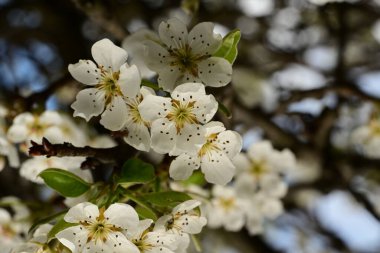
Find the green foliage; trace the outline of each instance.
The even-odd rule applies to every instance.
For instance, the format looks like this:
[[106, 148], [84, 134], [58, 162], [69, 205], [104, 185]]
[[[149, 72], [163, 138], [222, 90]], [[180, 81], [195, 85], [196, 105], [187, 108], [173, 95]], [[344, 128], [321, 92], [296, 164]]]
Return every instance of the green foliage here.
[[192, 199], [188, 194], [181, 192], [172, 191], [169, 191], [165, 192], [159, 192], [146, 194], [141, 197], [147, 202], [153, 205], [155, 205], [161, 207], [167, 207], [172, 208], [181, 203], [188, 200]]
[[122, 168], [121, 175], [120, 180], [119, 178], [119, 183], [145, 183], [151, 181], [155, 178], [155, 174], [154, 167], [150, 164], [142, 161], [136, 158], [132, 158], [125, 162]]
[[232, 117], [232, 113], [230, 111], [223, 103], [219, 102], [218, 103], [218, 111], [220, 111], [222, 113], [229, 119]]
[[57, 222], [52, 228], [49, 232], [48, 235], [48, 239], [50, 240], [54, 238], [57, 233], [67, 228], [72, 226], [76, 226], [78, 224], [70, 223], [67, 222], [62, 218], [57, 221]]
[[63, 196], [66, 197], [76, 197], [81, 195], [90, 189], [90, 184], [86, 182], [82, 179], [74, 174], [68, 171], [60, 169], [51, 168], [43, 171], [39, 175], [49, 187], [53, 189]]
[[238, 54], [238, 50], [237, 48], [239, 40], [240, 42], [241, 35], [240, 30], [236, 29], [226, 35], [223, 39], [222, 45], [220, 47], [214, 54], [214, 56], [220, 57], [224, 58], [232, 64], [234, 63]]
[[207, 183], [202, 172], [198, 170], [199, 171], [196, 171], [186, 180], [184, 182], [185, 185], [197, 185], [202, 186], [206, 184]]
[[41, 225], [48, 223], [61, 217], [68, 211], [66, 210], [61, 212], [60, 212], [49, 216], [45, 218], [38, 220], [31, 226], [28, 232], [30, 234], [34, 233], [35, 230]]
[[141, 220], [142, 219], [151, 219], [155, 221], [158, 219], [156, 214], [155, 213], [151, 208], [144, 207], [140, 205], [139, 205], [135, 207], [135, 209], [138, 214]]

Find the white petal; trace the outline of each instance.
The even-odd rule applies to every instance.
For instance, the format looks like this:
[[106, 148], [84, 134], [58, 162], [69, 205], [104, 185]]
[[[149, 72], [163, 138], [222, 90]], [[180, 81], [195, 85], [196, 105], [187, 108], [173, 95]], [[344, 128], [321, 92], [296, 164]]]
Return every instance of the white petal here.
[[165, 22], [165, 21], [161, 22], [158, 29], [160, 38], [164, 44], [165, 43], [169, 48], [184, 48], [187, 43], [187, 39], [188, 33], [186, 25], [183, 22], [176, 18], [172, 18]]
[[196, 124], [185, 124], [183, 128], [180, 131], [179, 135], [177, 135], [176, 147], [176, 151], [174, 152], [178, 153], [178, 151], [189, 152], [195, 152], [206, 142], [205, 135], [205, 130], [203, 126]]
[[126, 62], [128, 56], [126, 51], [123, 49], [115, 45], [108, 39], [102, 39], [94, 44], [91, 49], [92, 55], [97, 64], [100, 65], [104, 66], [107, 70], [111, 69], [114, 73], [115, 72], [119, 71], [120, 67]]
[[[250, 235], [254, 235], [261, 234], [263, 231], [263, 219], [261, 215], [250, 215], [246, 223], [246, 227]], [[254, 213], [254, 211], [251, 212]]]
[[35, 118], [32, 113], [26, 112], [27, 113], [23, 113], [16, 116], [13, 121], [13, 124], [22, 124], [27, 125], [32, 124], [35, 120]]
[[199, 122], [203, 123], [204, 124], [208, 122], [212, 119], [216, 112], [218, 108], [218, 104], [215, 99], [213, 95], [205, 95], [200, 97], [199, 96], [194, 106], [193, 113], [195, 114]]
[[242, 153], [238, 153], [232, 160], [232, 161], [235, 166], [238, 173], [240, 172], [240, 173], [244, 171], [248, 171], [251, 167], [252, 166], [251, 162], [246, 155]]
[[128, 239], [131, 240], [138, 240], [142, 237], [144, 232], [153, 224], [153, 220], [149, 219], [147, 219], [139, 221], [139, 223], [136, 229], [130, 230], [129, 229], [126, 233]]
[[143, 43], [145, 44], [146, 48], [146, 52], [144, 55], [146, 65], [152, 70], [157, 72], [168, 68], [173, 69], [175, 69], [170, 67], [170, 63], [171, 57], [168, 51], [163, 47], [159, 44], [153, 41], [144, 41]]
[[151, 140], [150, 134], [148, 128], [143, 124], [137, 123], [133, 123], [127, 124], [128, 134], [129, 135], [123, 139], [128, 143], [128, 144], [137, 149], [143, 151], [148, 151], [150, 150]]
[[195, 170], [199, 168], [200, 164], [199, 158], [196, 156], [190, 156], [186, 154], [183, 154], [179, 156], [174, 160], [173, 160], [170, 166], [169, 171], [170, 177], [174, 179], [175, 180], [184, 180], [190, 177], [190, 176], [193, 172]]
[[221, 87], [227, 85], [231, 81], [232, 75], [232, 65], [226, 60], [222, 58], [218, 57], [211, 57], [203, 61], [198, 64], [198, 73], [202, 81], [206, 86], [217, 87]]
[[56, 234], [56, 238], [73, 253], [80, 253], [84, 247], [86, 243], [87, 239], [87, 230], [80, 225], [81, 226], [76, 226], [70, 227], [61, 231]]
[[64, 221], [71, 223], [78, 223], [81, 221], [94, 221], [99, 215], [99, 210], [97, 206], [93, 204], [88, 202], [84, 202], [77, 205], [71, 208], [64, 217]]
[[166, 231], [166, 225], [169, 220], [173, 218], [172, 217], [171, 215], [164, 215], [162, 216], [156, 220], [154, 228], [154, 231], [157, 231], [165, 233]]
[[210, 121], [212, 122], [209, 122], [204, 126], [206, 130], [206, 136], [211, 136], [209, 135], [214, 134], [222, 132], [226, 130], [222, 122], [214, 121]]
[[111, 205], [110, 205], [104, 213], [104, 215], [108, 223], [115, 225], [118, 227], [125, 229], [133, 229], [137, 228], [139, 221], [138, 215], [136, 212], [130, 205], [126, 204], [119, 203], [115, 203]]
[[288, 188], [286, 184], [278, 174], [265, 174], [267, 175], [263, 175], [260, 181], [261, 183], [262, 190], [268, 195], [275, 198], [281, 198], [285, 196]]
[[214, 24], [210, 22], [203, 22], [196, 25], [190, 32], [188, 36], [188, 41], [193, 53], [203, 55], [211, 55], [218, 49], [221, 44], [222, 40], [222, 36], [219, 34], [214, 34], [213, 30], [214, 28]]
[[238, 231], [244, 226], [245, 222], [245, 218], [243, 212], [240, 211], [242, 210], [235, 210], [233, 211], [232, 211], [227, 215], [224, 218], [224, 227], [229, 231]]
[[144, 97], [143, 101], [139, 104], [138, 109], [143, 120], [150, 122], [151, 122], [157, 119], [164, 117], [168, 114], [168, 111], [171, 107], [171, 99], [169, 98], [162, 97], [153, 95], [149, 95], [145, 97]]
[[105, 243], [104, 248], [103, 246], [104, 251], [91, 251], [88, 253], [99, 252], [103, 252], [124, 253], [140, 253], [140, 252], [136, 245], [135, 245], [131, 242], [120, 232], [114, 232], [116, 233], [109, 234], [106, 242]]
[[[181, 100], [185, 99], [186, 100], [197, 99], [200, 95], [204, 95], [206, 94], [204, 85], [201, 83], [185, 83], [176, 87], [173, 91], [171, 95], [173, 99]], [[189, 97], [192, 96], [192, 98]]]
[[222, 152], [215, 151], [211, 151], [202, 157], [201, 164], [201, 170], [205, 175], [205, 179], [209, 182], [215, 184], [224, 185], [231, 181], [235, 173], [235, 167], [227, 156]]
[[96, 85], [99, 81], [100, 77], [100, 73], [101, 71], [99, 70], [94, 62], [89, 60], [81, 60], [78, 63], [74, 64], [69, 64], [68, 69], [70, 73], [73, 77], [75, 79], [79, 82], [88, 85]]
[[124, 96], [131, 98], [135, 98], [135, 97], [138, 93], [140, 89], [141, 79], [139, 71], [136, 65], [133, 65], [129, 67], [125, 64], [121, 66], [120, 71], [119, 82], [120, 88]]
[[157, 79], [159, 86], [163, 88], [163, 90], [171, 92], [179, 82], [179, 81], [183, 75], [180, 69], [181, 68], [175, 67], [170, 66], [168, 67], [167, 67], [158, 71], [158, 75], [159, 75], [158, 79]]
[[262, 212], [265, 216], [267, 218], [272, 220], [276, 218], [284, 212], [284, 209], [281, 201], [277, 199], [272, 198], [268, 198], [264, 201], [263, 202], [261, 208], [262, 208]]
[[54, 111], [46, 111], [42, 113], [39, 118], [39, 123], [43, 124], [44, 125], [57, 125], [63, 123], [63, 119], [61, 115], [58, 112]]
[[203, 227], [206, 225], [207, 221], [205, 217], [202, 217], [190, 215], [182, 215], [175, 223], [179, 226], [181, 227], [183, 232], [191, 234], [197, 234], [201, 232]]
[[119, 96], [114, 96], [111, 103], [107, 105], [107, 106], [106, 110], [102, 113], [100, 123], [106, 128], [112, 131], [117, 131], [123, 128], [127, 120], [128, 109], [123, 97]]
[[202, 81], [199, 77], [194, 75], [188, 68], [184, 73], [182, 70], [182, 72], [176, 83], [176, 84], [191, 83], [202, 83]]
[[168, 153], [174, 148], [176, 141], [177, 137], [175, 124], [167, 119], [165, 118], [161, 118], [163, 119], [158, 119], [153, 122], [151, 128], [151, 145], [152, 149], [158, 153], [163, 154]]
[[248, 150], [247, 149], [247, 154], [250, 159], [254, 161], [257, 161], [270, 160], [270, 157], [273, 155], [274, 151], [274, 150], [270, 141], [264, 140], [265, 141], [261, 141], [257, 142], [250, 146]]
[[12, 125], [8, 130], [7, 134], [7, 138], [12, 142], [15, 143], [19, 143], [24, 141], [28, 138], [29, 132], [29, 130], [26, 125]]
[[[158, 251], [151, 251], [154, 252], [173, 252], [170, 250], [174, 250], [178, 247], [179, 241], [179, 235], [175, 234], [168, 233], [162, 232], [148, 232], [144, 241], [144, 242], [155, 246], [157, 246], [153, 248], [157, 250]], [[160, 250], [160, 246], [162, 246], [162, 251]]]
[[217, 139], [218, 146], [222, 149], [225, 154], [231, 159], [233, 158], [241, 151], [242, 147], [242, 140], [241, 136], [237, 132], [229, 130], [222, 132], [218, 134]]
[[95, 88], [89, 88], [81, 91], [77, 94], [76, 99], [76, 100], [71, 106], [74, 110], [74, 117], [78, 116], [83, 118], [87, 121], [88, 121], [94, 116], [96, 116], [102, 113], [104, 109], [104, 103], [105, 105], [104, 96], [104, 92], [99, 90]]
[[174, 214], [178, 212], [181, 213], [186, 211], [187, 212], [188, 212], [201, 205], [201, 202], [199, 200], [195, 200], [191, 199], [193, 200], [188, 200], [180, 204], [173, 208], [173, 209], [172, 213]]

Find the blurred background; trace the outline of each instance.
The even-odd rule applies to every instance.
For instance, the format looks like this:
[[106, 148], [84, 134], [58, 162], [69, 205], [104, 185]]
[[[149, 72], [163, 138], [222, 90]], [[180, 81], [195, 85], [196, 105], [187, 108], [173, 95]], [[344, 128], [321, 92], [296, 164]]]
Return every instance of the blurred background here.
[[[271, 140], [275, 148], [290, 148], [297, 155], [298, 167], [285, 176], [290, 188], [284, 201], [286, 212], [273, 222], [267, 224], [264, 235], [251, 237], [247, 232], [229, 233], [222, 231], [210, 231], [203, 234], [204, 252], [232, 253], [243, 252], [336, 253], [341, 252], [380, 253], [380, 23], [380, 0], [374, 0], [209, 0], [187, 0], [183, 1], [165, 0], [75, 0], [71, 1], [17, 0], [0, 0], [0, 101], [10, 109], [10, 119], [21, 112], [41, 108], [62, 110], [72, 113], [70, 106], [81, 86], [68, 74], [67, 65], [82, 59], [91, 59], [90, 50], [93, 43], [106, 36], [120, 46], [128, 35], [142, 28], [156, 30], [161, 20], [176, 16], [191, 26], [203, 21], [215, 22], [215, 32], [224, 35], [238, 27], [243, 35], [239, 45], [239, 54], [235, 63], [232, 84], [217, 91], [217, 96], [232, 112], [231, 120], [219, 114], [219, 120], [243, 135], [245, 148], [255, 141], [265, 138]], [[32, 184], [22, 179], [14, 169], [6, 168], [0, 175], [0, 197], [14, 195], [31, 201], [40, 195]]]

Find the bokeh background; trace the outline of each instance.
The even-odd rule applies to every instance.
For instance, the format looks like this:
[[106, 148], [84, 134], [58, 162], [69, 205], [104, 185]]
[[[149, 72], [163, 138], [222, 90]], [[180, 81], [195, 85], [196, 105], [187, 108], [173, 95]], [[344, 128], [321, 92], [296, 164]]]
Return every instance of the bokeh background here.
[[[21, 112], [43, 107], [71, 112], [70, 105], [81, 86], [68, 74], [67, 65], [82, 59], [91, 59], [90, 48], [95, 41], [107, 37], [120, 46], [128, 35], [142, 28], [156, 30], [161, 20], [176, 16], [191, 26], [202, 21], [216, 22], [215, 31], [223, 35], [236, 28], [240, 29], [242, 34], [232, 84], [218, 91], [217, 96], [232, 112], [232, 119], [218, 115], [225, 124], [243, 134], [245, 148], [259, 139], [267, 138], [278, 148], [289, 148], [298, 156], [298, 167], [286, 177], [291, 189], [284, 200], [286, 212], [274, 222], [267, 225], [266, 232], [261, 236], [250, 237], [247, 232], [229, 233], [222, 231], [208, 231], [203, 238], [204, 252], [232, 253], [243, 252], [268, 253], [272, 252], [307, 253], [354, 252], [373, 253], [380, 252], [380, 141], [372, 141], [380, 137], [380, 0], [339, 1], [317, 0], [193, 0], [182, 1], [166, 0], [70, 0], [0, 0], [0, 101], [11, 109], [11, 117]], [[40, 189], [22, 179], [15, 169], [5, 168], [0, 175], [0, 197], [12, 195], [31, 201], [43, 198]], [[369, 129], [364, 137], [357, 130], [363, 128]]]

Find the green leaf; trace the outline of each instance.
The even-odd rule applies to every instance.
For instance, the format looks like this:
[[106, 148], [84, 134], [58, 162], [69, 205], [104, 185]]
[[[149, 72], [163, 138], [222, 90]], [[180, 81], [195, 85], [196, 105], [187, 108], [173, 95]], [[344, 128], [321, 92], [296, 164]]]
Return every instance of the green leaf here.
[[143, 183], [148, 182], [154, 179], [155, 178], [155, 174], [154, 167], [150, 164], [142, 161], [136, 158], [132, 158], [125, 162], [122, 168], [121, 176], [119, 180], [119, 183]]
[[44, 181], [48, 186], [56, 191], [63, 196], [68, 197], [76, 197], [81, 195], [90, 189], [90, 184], [86, 182], [82, 179], [76, 175], [66, 170], [50, 168], [43, 171], [39, 174]]
[[69, 223], [64, 220], [63, 217], [62, 218], [57, 221], [57, 222], [52, 228], [49, 232], [48, 235], [49, 240], [55, 237], [56, 234], [61, 231], [69, 227], [75, 226], [79, 224], [71, 223]]
[[68, 210], [64, 210], [64, 211], [57, 213], [41, 219], [37, 220], [30, 228], [28, 232], [30, 234], [34, 233], [34, 232], [39, 226], [50, 222], [51, 221], [56, 219], [64, 215], [67, 211]]
[[197, 170], [199, 171], [195, 171], [188, 179], [183, 182], [186, 185], [194, 185], [194, 184], [202, 186], [206, 184], [206, 179], [205, 181], [204, 175], [201, 171]]
[[229, 110], [223, 103], [219, 102], [218, 103], [218, 111], [222, 112], [229, 120], [232, 116], [232, 114]]
[[221, 57], [224, 58], [232, 64], [233, 64], [236, 59], [238, 52], [237, 46], [239, 41], [240, 41], [241, 35], [240, 30], [236, 29], [226, 35], [223, 39], [222, 44], [219, 49], [215, 52], [213, 56]]
[[199, 0], [182, 0], [181, 7], [187, 14], [193, 15], [198, 12], [199, 8]]
[[141, 82], [142, 86], [145, 86], [151, 88], [156, 91], [159, 91], [160, 89], [161, 88], [157, 85], [159, 84], [157, 84], [145, 79], [144, 78]]
[[153, 205], [155, 205], [161, 207], [169, 207], [171, 208], [185, 201], [192, 199], [189, 195], [182, 192], [170, 191], [166, 192], [159, 192], [146, 194], [142, 196], [144, 200]]
[[135, 209], [138, 214], [141, 220], [142, 219], [153, 219], [151, 220], [156, 221], [158, 219], [157, 215], [150, 209], [139, 205], [135, 207]]

